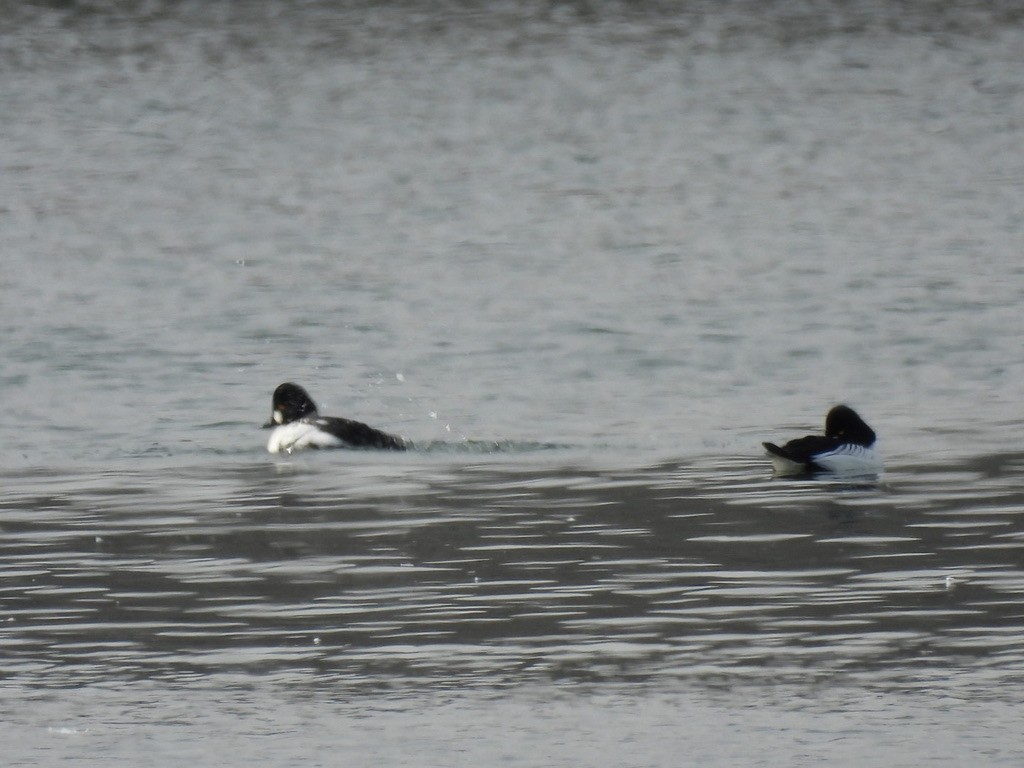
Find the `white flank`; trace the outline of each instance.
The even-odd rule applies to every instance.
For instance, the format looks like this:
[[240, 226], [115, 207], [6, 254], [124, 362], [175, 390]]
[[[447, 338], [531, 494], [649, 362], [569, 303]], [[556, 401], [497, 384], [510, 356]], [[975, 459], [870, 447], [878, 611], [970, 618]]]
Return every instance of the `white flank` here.
[[873, 447], [867, 447], [851, 444], [847, 444], [828, 452], [814, 456], [813, 460], [818, 465], [827, 470], [836, 474], [849, 475], [871, 475], [879, 473], [882, 469], [881, 457]]
[[316, 425], [303, 421], [297, 421], [274, 429], [268, 442], [267, 449], [270, 453], [289, 452], [309, 448], [324, 448], [339, 447], [345, 444], [340, 439], [319, 429]]

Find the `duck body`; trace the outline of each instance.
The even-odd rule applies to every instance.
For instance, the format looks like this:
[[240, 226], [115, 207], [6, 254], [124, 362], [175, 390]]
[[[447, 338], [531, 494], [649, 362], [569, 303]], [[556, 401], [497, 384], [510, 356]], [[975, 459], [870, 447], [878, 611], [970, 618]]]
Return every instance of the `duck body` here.
[[853, 409], [841, 404], [831, 409], [827, 415], [824, 435], [810, 435], [792, 440], [781, 446], [767, 441], [763, 444], [777, 474], [782, 475], [807, 474], [821, 472], [850, 475], [877, 474], [882, 468], [881, 458], [876, 449], [876, 434]]
[[344, 418], [320, 416], [314, 403], [306, 391], [297, 384], [286, 382], [277, 387], [274, 393], [271, 418], [263, 427], [273, 429], [266, 449], [271, 453], [290, 452], [312, 448], [340, 448], [404, 450], [408, 447], [402, 438], [389, 434], [358, 421]]

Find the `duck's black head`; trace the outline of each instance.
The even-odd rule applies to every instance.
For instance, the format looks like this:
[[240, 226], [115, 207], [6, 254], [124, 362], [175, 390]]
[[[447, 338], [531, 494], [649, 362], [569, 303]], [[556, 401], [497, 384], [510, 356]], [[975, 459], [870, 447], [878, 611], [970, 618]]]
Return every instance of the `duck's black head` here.
[[827, 437], [842, 439], [843, 441], [869, 447], [875, 442], [876, 436], [874, 432], [853, 409], [845, 405], [837, 405], [828, 412], [825, 425], [825, 432]]
[[316, 414], [317, 410], [316, 406], [306, 391], [300, 386], [289, 381], [278, 386], [273, 393], [271, 418], [263, 427], [267, 428], [287, 424], [307, 416]]

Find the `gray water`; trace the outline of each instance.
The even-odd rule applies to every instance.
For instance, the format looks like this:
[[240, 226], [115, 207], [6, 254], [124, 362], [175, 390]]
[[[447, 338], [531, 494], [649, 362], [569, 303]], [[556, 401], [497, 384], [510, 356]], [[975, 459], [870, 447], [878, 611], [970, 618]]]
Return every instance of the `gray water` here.
[[[1022, 303], [1024, 20], [1015, 4], [734, 2], [685, 4], [58, 3], [5, 5], [0, 40], [0, 569], [0, 729], [5, 765], [353, 765], [468, 766], [1009, 765], [1024, 762], [1024, 493]], [[773, 479], [759, 444], [815, 431], [834, 402], [856, 406], [878, 432], [887, 471], [863, 482]], [[410, 453], [327, 452], [273, 457], [264, 450], [271, 391], [283, 380], [302, 382], [327, 413], [358, 418], [412, 440]]]

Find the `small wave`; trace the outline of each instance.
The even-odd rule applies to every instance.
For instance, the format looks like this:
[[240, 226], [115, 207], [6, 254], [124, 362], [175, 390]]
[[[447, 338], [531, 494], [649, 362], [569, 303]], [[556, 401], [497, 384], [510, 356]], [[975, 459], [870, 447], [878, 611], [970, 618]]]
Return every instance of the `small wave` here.
[[560, 451], [571, 450], [580, 447], [569, 444], [550, 442], [506, 440], [468, 440], [454, 441], [433, 440], [421, 442], [408, 441], [408, 448], [413, 451], [430, 454], [454, 454], [461, 455], [465, 454], [486, 455], [499, 454], [503, 455], [533, 453], [544, 451]]

